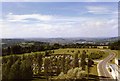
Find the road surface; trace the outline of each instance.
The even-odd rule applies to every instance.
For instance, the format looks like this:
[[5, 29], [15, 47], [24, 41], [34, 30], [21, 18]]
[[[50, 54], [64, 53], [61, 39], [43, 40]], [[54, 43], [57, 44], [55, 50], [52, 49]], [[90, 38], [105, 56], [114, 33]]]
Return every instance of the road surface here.
[[100, 72], [98, 72], [100, 77], [100, 81], [111, 81], [109, 80], [113, 79], [111, 75], [109, 73], [106, 67], [107, 67], [107, 63], [114, 58], [115, 58], [116, 54], [109, 51], [106, 51], [110, 53], [109, 54], [105, 59], [100, 62], [99, 61], [98, 67], [98, 71]]

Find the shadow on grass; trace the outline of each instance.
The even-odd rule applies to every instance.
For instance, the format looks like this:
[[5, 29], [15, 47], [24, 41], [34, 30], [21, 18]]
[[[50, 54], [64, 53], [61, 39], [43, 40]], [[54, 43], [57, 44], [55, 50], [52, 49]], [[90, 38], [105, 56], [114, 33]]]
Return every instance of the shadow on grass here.
[[[85, 77], [81, 79], [57, 79], [47, 80], [50, 81], [100, 81], [101, 78], [103, 81], [106, 81], [106, 79], [109, 79], [109, 81], [116, 81], [108, 78], [110, 77], [101, 76], [93, 75], [94, 74], [89, 74], [89, 79], [86, 74]], [[46, 77], [33, 77], [37, 79], [35, 80], [35, 79], [31, 81], [47, 81], [45, 78]]]
[[87, 80], [92, 81], [99, 81], [99, 76], [91, 74], [90, 73], [88, 78], [86, 75], [85, 79], [86, 77], [86, 81], [89, 81]]

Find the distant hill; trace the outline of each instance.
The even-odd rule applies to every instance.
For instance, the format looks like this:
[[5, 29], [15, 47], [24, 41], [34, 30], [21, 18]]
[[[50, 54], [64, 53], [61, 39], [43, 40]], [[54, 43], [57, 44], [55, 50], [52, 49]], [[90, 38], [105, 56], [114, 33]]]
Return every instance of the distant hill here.
[[31, 41], [45, 42], [50, 43], [58, 43], [62, 44], [75, 43], [90, 43], [88, 42], [92, 43], [96, 43], [94, 42], [99, 43], [97, 42], [101, 43], [110, 42], [114, 42], [118, 40], [119, 38], [120, 40], [120, 35], [119, 37], [115, 37], [103, 38], [92, 38], [82, 37], [68, 38], [30, 38], [16, 39], [2, 39], [2, 45], [6, 44], [10, 45], [24, 42]]
[[115, 37], [107, 38], [103, 39], [104, 41], [113, 42], [120, 40], [120, 35], [119, 37]]
[[28, 40], [39, 41], [53, 43], [71, 43], [84, 42], [112, 42], [117, 41], [119, 37], [115, 37], [105, 38], [93, 38], [81, 37], [83, 38], [79, 37], [74, 37], [76, 38], [36, 38], [26, 39]]
[[45, 44], [47, 44], [45, 42], [35, 41], [24, 39], [2, 39], [2, 44], [1, 42], [2, 46], [2, 47], [6, 47], [18, 44], [24, 46], [38, 44], [42, 44], [40, 45]]
[[27, 41], [23, 39], [2, 39], [2, 44], [1, 42], [3, 48], [4, 47], [9, 46], [20, 43]]

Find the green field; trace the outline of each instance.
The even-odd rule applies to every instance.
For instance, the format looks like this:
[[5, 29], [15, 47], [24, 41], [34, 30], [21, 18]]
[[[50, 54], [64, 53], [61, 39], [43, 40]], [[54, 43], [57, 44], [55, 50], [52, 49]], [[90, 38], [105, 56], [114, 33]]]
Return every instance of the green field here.
[[118, 53], [118, 58], [120, 58], [120, 50]]
[[[78, 51], [82, 52], [84, 50], [88, 52], [88, 53], [100, 51], [102, 49], [91, 49], [83, 48], [85, 49], [77, 48], [64, 48], [66, 49], [61, 49], [55, 50], [55, 53], [53, 54], [73, 54], [78, 52]], [[75, 52], [72, 52], [73, 51]]]
[[[90, 67], [89, 78], [89, 79], [93, 79], [97, 81], [99, 78], [97, 69], [97, 65], [98, 63], [96, 61], [92, 67]], [[86, 74], [87, 76], [88, 73], [86, 69], [85, 75]], [[87, 65], [86, 68], [87, 69]]]
[[[85, 50], [88, 55], [91, 53], [96, 53], [96, 54], [101, 51], [104, 51], [101, 49], [96, 49], [98, 48], [94, 49], [89, 49], [85, 48], [87, 49], [83, 48], [85, 49], [77, 48], [66, 48], [64, 49], [60, 49], [54, 50], [54, 53], [52, 54], [69, 54], [73, 55], [79, 51], [80, 51], [79, 56], [81, 55], [83, 50]], [[102, 55], [104, 56], [101, 58], [100, 59], [100, 60], [103, 59], [109, 55], [109, 53], [105, 51], [104, 53], [106, 53]]]
[[116, 55], [116, 57], [120, 58], [120, 50], [112, 50], [112, 53], [113, 51]]
[[[90, 48], [92, 49], [84, 48], [69, 48], [61, 49], [62, 48], [54, 50], [54, 52], [55, 53], [50, 53], [53, 54], [70, 54], [74, 56], [75, 53], [78, 53], [78, 51], [81, 53], [77, 54], [80, 56], [81, 55], [83, 50], [85, 50], [87, 55], [89, 55], [91, 53], [96, 53], [97, 54], [99, 52], [104, 50], [105, 49], [101, 49], [93, 48], [95, 49]], [[14, 55], [21, 56], [25, 55], [26, 56], [36, 54], [41, 54], [45, 55], [45, 51], [40, 51], [42, 52], [34, 52], [22, 54], [12, 54]], [[105, 58], [105, 57], [109, 55], [109, 53], [105, 51], [105, 55], [104, 53], [102, 58], [100, 58], [100, 60]], [[10, 55], [6, 56], [4, 57], [9, 57]], [[53, 50], [50, 50], [52, 51], [53, 51]]]

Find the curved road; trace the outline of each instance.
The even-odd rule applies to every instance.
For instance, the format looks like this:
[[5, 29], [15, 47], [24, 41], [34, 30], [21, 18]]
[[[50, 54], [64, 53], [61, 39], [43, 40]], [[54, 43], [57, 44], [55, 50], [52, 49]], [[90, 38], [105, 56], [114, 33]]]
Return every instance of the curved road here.
[[111, 75], [109, 73], [106, 67], [107, 67], [107, 63], [114, 58], [115, 58], [116, 54], [109, 51], [106, 51], [110, 53], [109, 54], [105, 59], [100, 62], [99, 61], [98, 67], [98, 71], [100, 72], [98, 72], [100, 77], [100, 81], [102, 80], [105, 81], [110, 81], [110, 79], [113, 79]]

